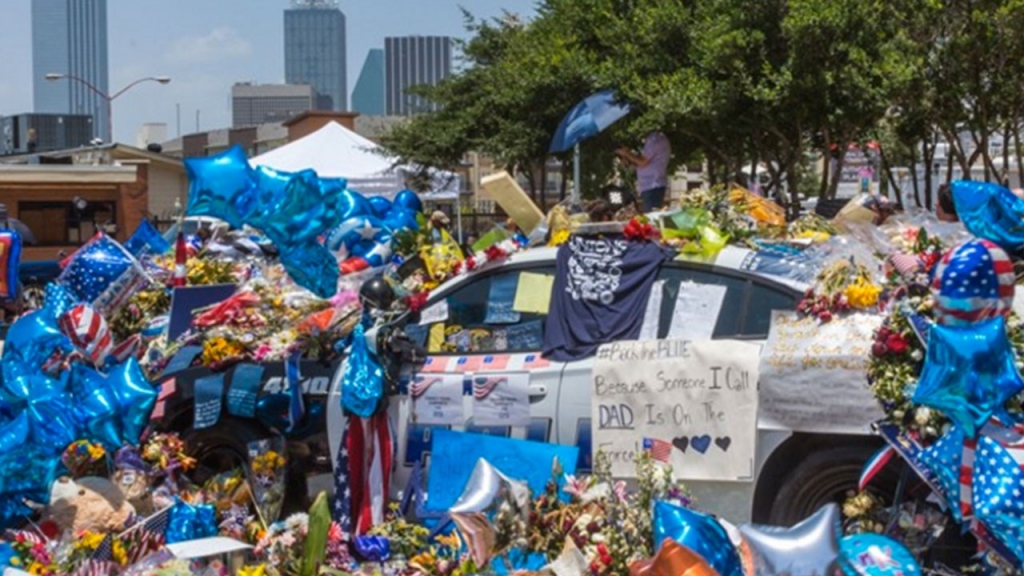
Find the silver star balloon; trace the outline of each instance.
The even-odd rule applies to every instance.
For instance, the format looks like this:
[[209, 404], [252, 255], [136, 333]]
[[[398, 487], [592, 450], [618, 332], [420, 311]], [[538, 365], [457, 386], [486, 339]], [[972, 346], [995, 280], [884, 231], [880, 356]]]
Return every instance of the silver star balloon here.
[[829, 576], [834, 573], [839, 553], [838, 544], [841, 535], [839, 507], [833, 503], [821, 508], [814, 514], [791, 528], [748, 524], [742, 525], [739, 529], [750, 552], [755, 576]]
[[530, 489], [526, 482], [509, 478], [482, 457], [477, 463], [466, 485], [462, 494], [448, 512], [453, 513], [480, 512], [488, 511], [503, 496], [507, 494], [520, 510], [525, 510], [530, 498]]

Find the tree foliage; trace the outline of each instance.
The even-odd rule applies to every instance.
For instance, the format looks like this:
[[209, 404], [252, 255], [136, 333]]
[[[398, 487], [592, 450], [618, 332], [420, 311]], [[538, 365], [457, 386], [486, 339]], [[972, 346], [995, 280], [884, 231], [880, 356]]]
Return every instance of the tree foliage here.
[[[613, 88], [633, 106], [630, 116], [584, 146], [584, 192], [592, 190], [609, 176], [615, 143], [635, 141], [654, 128], [670, 136], [677, 162], [706, 162], [711, 180], [728, 177], [750, 166], [766, 166], [770, 176], [770, 191], [805, 191], [812, 165], [820, 166], [815, 194], [835, 195], [848, 145], [879, 142], [888, 184], [897, 185], [890, 169], [896, 165], [934, 164], [938, 142], [949, 144], [948, 179], [956, 166], [965, 175], [980, 165], [986, 179], [1005, 180], [1007, 165], [1021, 163], [1019, 135], [1024, 109], [1024, 0], [542, 0], [528, 23], [510, 15], [491, 21], [466, 20], [471, 38], [463, 44], [464, 70], [436, 86], [417, 89], [441, 110], [417, 116], [388, 135], [385, 144], [405, 159], [432, 166], [454, 166], [471, 150], [490, 156], [500, 164], [527, 177], [534, 191], [541, 185], [551, 137], [563, 115], [577, 102], [598, 89]], [[923, 183], [913, 176], [914, 198], [930, 206], [933, 170], [925, 170]], [[988, 142], [997, 135], [1004, 139], [1002, 158], [991, 158]]]

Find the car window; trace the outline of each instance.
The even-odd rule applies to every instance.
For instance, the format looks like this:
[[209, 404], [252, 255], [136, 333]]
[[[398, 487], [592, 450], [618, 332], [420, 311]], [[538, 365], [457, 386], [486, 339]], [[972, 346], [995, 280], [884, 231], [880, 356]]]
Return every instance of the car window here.
[[712, 338], [766, 338], [769, 329], [772, 310], [793, 310], [796, 305], [796, 296], [791, 292], [742, 275], [688, 266], [684, 263], [674, 262], [664, 265], [659, 274], [659, 279], [664, 281], [658, 338], [667, 338], [675, 312], [676, 300], [681, 288], [685, 289], [687, 283], [724, 286], [726, 290], [719, 315], [715, 321]]
[[748, 337], [767, 337], [771, 322], [771, 314], [773, 310], [794, 310], [798, 302], [798, 297], [792, 293], [779, 288], [754, 281], [750, 286], [751, 294], [748, 308], [745, 315], [743, 333]]
[[741, 333], [742, 310], [745, 304], [747, 280], [742, 277], [724, 275], [701, 269], [685, 267], [673, 262], [662, 267], [658, 280], [664, 280], [658, 338], [667, 338], [675, 310], [676, 302], [680, 289], [691, 283], [720, 286], [724, 286], [726, 291], [713, 333], [713, 338], [732, 338]]
[[518, 312], [512, 309], [520, 274], [525, 272], [553, 276], [556, 268], [552, 265], [523, 268], [506, 269], [472, 278], [447, 295], [448, 318], [444, 321], [426, 325], [415, 323], [406, 326], [406, 332], [425, 347], [430, 354], [443, 354], [538, 351], [542, 345], [546, 314]]

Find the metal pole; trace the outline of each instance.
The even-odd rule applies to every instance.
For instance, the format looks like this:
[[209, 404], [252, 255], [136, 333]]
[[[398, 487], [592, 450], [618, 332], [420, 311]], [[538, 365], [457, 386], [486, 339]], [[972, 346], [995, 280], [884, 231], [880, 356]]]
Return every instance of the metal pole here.
[[108, 142], [112, 144], [114, 143], [113, 129], [112, 116], [112, 97], [105, 97], [106, 110], [106, 114], [107, 136]]
[[580, 146], [578, 142], [574, 147], [573, 166], [573, 189], [572, 198], [573, 202], [579, 202], [581, 198], [581, 178], [580, 174], [581, 170], [580, 165]]
[[462, 215], [461, 195], [461, 191], [457, 192], [456, 207], [456, 213], [457, 227], [458, 237], [461, 243], [465, 243], [465, 237], [463, 236]]

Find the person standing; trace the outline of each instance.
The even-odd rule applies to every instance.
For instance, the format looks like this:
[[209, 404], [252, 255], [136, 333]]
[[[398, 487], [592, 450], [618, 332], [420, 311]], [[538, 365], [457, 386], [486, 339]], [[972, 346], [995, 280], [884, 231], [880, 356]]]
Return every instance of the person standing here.
[[659, 209], [664, 206], [668, 182], [667, 170], [671, 155], [671, 147], [667, 136], [661, 132], [655, 131], [650, 133], [645, 137], [642, 152], [638, 155], [624, 147], [617, 149], [616, 154], [625, 162], [632, 165], [636, 168], [637, 180], [637, 190], [640, 196], [643, 212], [648, 213]]

